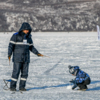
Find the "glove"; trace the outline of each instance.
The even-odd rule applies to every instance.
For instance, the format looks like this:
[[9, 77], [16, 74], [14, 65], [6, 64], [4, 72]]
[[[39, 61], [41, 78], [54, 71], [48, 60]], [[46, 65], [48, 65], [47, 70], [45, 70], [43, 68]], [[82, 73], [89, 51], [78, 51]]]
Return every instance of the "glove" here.
[[8, 56], [9, 61], [10, 61], [11, 57], [12, 56]]
[[72, 79], [72, 80], [68, 82], [70, 82], [74, 84], [76, 83], [76, 81]]
[[36, 55], [38, 56], [41, 57], [39, 56], [43, 57], [45, 55], [43, 55], [39, 53], [39, 54]]
[[72, 88], [73, 91], [77, 86], [77, 84], [75, 84]]

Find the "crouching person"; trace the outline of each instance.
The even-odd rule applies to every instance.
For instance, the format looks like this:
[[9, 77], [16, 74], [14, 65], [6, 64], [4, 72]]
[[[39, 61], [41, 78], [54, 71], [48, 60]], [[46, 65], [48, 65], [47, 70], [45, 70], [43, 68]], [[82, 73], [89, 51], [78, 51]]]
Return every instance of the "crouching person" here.
[[8, 50], [8, 55], [9, 61], [13, 52], [13, 69], [11, 81], [10, 86], [10, 90], [12, 91], [16, 91], [16, 87], [17, 81], [20, 73], [21, 71], [21, 76], [19, 86], [19, 90], [24, 91], [26, 91], [25, 87], [26, 85], [26, 81], [28, 76], [28, 72], [30, 59], [30, 51], [38, 56], [42, 56], [43, 58], [43, 55], [39, 53], [35, 47], [34, 48], [33, 42], [31, 36], [31, 31], [32, 31], [31, 27], [28, 23], [24, 22], [26, 23], [23, 23], [20, 29], [17, 33], [13, 34], [13, 35], [10, 40]]
[[72, 87], [73, 91], [76, 87], [79, 87], [78, 91], [79, 90], [80, 90], [84, 91], [88, 89], [87, 86], [88, 85], [91, 83], [91, 79], [90, 79], [89, 75], [80, 69], [79, 70], [79, 66], [73, 66], [69, 65], [68, 67], [69, 69], [69, 73], [77, 77], [75, 78], [76, 79], [69, 81], [75, 85]]

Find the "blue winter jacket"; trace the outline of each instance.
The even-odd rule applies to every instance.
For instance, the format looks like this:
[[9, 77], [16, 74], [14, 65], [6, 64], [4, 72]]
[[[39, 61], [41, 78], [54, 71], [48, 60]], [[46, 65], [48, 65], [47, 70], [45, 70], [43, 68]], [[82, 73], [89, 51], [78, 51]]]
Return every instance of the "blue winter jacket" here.
[[90, 78], [88, 74], [83, 71], [79, 69], [78, 73], [77, 74], [75, 79], [76, 83], [76, 84], [81, 83], [89, 78]]
[[[13, 53], [13, 57], [12, 61], [15, 62], [24, 62], [27, 63], [25, 62], [29, 63], [30, 61], [30, 51], [37, 55], [38, 53], [39, 55], [39, 53], [34, 46], [33, 43], [31, 36], [31, 34], [30, 34], [32, 30], [29, 24], [27, 23], [23, 23], [19, 31], [20, 32], [18, 32], [14, 34], [13, 35], [10, 40], [8, 50], [8, 56], [11, 56]], [[26, 34], [22, 32], [24, 30], [29, 30], [29, 32], [26, 36]]]

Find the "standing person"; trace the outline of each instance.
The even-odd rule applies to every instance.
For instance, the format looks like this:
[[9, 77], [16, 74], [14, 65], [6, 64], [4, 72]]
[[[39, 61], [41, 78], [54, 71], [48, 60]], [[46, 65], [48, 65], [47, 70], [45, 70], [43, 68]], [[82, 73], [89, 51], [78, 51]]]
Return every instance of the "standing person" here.
[[77, 77], [75, 78], [76, 79], [69, 81], [75, 85], [72, 87], [73, 91], [76, 87], [79, 87], [78, 91], [79, 90], [80, 90], [84, 91], [88, 89], [87, 86], [88, 85], [91, 83], [91, 80], [89, 75], [80, 69], [79, 70], [79, 66], [73, 66], [69, 65], [68, 67], [69, 69], [69, 73]]
[[34, 46], [33, 43], [31, 36], [31, 33], [32, 29], [30, 25], [28, 23], [24, 22], [19, 30], [20, 31], [14, 34], [13, 35], [10, 40], [8, 48], [8, 55], [9, 61], [13, 52], [13, 60], [12, 58], [13, 64], [13, 69], [11, 81], [10, 86], [10, 90], [12, 91], [16, 91], [16, 84], [21, 70], [21, 76], [19, 86], [19, 90], [24, 91], [26, 91], [25, 86], [26, 86], [26, 82], [28, 75], [28, 71], [30, 60], [30, 51], [37, 55], [38, 56], [42, 56], [42, 57], [45, 55], [40, 54]]

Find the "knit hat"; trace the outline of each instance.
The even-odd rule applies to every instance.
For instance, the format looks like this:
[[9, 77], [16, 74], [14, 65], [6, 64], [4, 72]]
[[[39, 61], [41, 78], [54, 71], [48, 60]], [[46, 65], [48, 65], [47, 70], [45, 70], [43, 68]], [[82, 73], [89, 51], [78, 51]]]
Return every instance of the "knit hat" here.
[[75, 75], [76, 76], [79, 70], [79, 66], [73, 66], [69, 65], [68, 67], [69, 69], [69, 73]]

